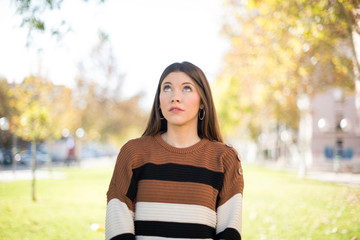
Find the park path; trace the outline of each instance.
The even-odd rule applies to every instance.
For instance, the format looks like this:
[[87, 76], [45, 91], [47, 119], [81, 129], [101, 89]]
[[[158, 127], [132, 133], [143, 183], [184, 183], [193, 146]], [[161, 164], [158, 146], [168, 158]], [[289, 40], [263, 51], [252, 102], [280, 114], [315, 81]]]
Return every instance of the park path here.
[[360, 174], [346, 173], [325, 172], [324, 172], [311, 172], [307, 174], [306, 178], [311, 179], [313, 179], [321, 181], [334, 183], [338, 184], [351, 186], [356, 187], [360, 187]]
[[[313, 179], [321, 181], [334, 183], [344, 185], [352, 186], [360, 188], [360, 174], [345, 173], [323, 172], [309, 172], [306, 177], [308, 179]], [[30, 180], [32, 176], [31, 170], [27, 169], [16, 169], [15, 175], [10, 167], [6, 169], [0, 170], [0, 182], [4, 182], [22, 180]], [[72, 165], [69, 167], [82, 168], [80, 169], [103, 167], [113, 167], [115, 163], [116, 156], [112, 157], [108, 157], [89, 159], [85, 159], [81, 162], [80, 166]], [[62, 168], [67, 167], [63, 164], [57, 164], [50, 170], [44, 167], [37, 169], [36, 174], [36, 179], [49, 179], [47, 178], [60, 179], [66, 177], [64, 173], [57, 171], [58, 168]]]
[[[19, 181], [26, 180], [30, 180], [32, 177], [32, 173], [28, 166], [26, 169], [22, 166], [18, 167], [14, 173], [11, 166], [7, 167], [7, 168], [0, 170], [0, 182]], [[73, 164], [68, 167], [75, 168], [86, 169], [90, 168], [107, 167], [111, 167], [115, 165], [116, 156], [114, 157], [105, 157], [101, 158], [85, 159], [81, 161], [80, 165]], [[50, 169], [46, 166], [39, 167], [36, 171], [36, 179], [57, 179], [66, 178], [66, 174], [56, 170], [63, 168], [68, 168], [64, 163], [54, 163], [52, 168]]]

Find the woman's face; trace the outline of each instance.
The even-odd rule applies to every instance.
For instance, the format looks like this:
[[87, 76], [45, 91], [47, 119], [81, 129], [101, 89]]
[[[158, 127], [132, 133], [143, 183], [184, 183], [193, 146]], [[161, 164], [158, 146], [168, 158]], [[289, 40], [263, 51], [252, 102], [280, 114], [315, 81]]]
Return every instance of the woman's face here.
[[163, 115], [167, 121], [168, 127], [175, 126], [191, 126], [191, 125], [197, 129], [197, 124], [198, 112], [200, 108], [200, 95], [197, 89], [194, 81], [186, 74], [182, 72], [172, 72], [166, 76], [161, 84], [160, 99], [160, 107]]

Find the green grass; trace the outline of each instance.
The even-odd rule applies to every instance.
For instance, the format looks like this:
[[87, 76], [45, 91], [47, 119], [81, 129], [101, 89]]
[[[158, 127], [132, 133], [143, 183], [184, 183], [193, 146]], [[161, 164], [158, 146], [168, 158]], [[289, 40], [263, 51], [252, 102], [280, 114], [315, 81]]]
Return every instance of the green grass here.
[[317, 240], [343, 240], [351, 240], [360, 239], [360, 189], [312, 180], [303, 179], [303, 180], [298, 179], [296, 174], [285, 172], [265, 169], [263, 168], [244, 165], [245, 184], [243, 210], [243, 236], [245, 240], [257, 240], [261, 239], [272, 240], [289, 240], [287, 239], [306, 240], [310, 239]]
[[[313, 180], [299, 180], [295, 174], [281, 171], [270, 170], [244, 164], [245, 185], [243, 209], [243, 239], [248, 240], [313, 239], [360, 240], [360, 189], [320, 182]], [[65, 173], [66, 179], [45, 179], [37, 181], [37, 202], [32, 202], [30, 198], [30, 181], [0, 182], [0, 239], [8, 240], [63, 239], [104, 239], [104, 232], [91, 230], [91, 225], [95, 223], [104, 226], [106, 206], [106, 192], [113, 170], [109, 168], [99, 168], [86, 170], [74, 169], [53, 170]]]
[[55, 179], [37, 180], [37, 202], [32, 202], [30, 196], [30, 181], [5, 182], [0, 183], [0, 239], [5, 240], [27, 239], [31, 240], [40, 239], [104, 239], [104, 233], [91, 230], [91, 225], [95, 223], [103, 226], [105, 221], [106, 201], [106, 193], [113, 169], [104, 168], [87, 170], [71, 169], [62, 170], [66, 177], [65, 179]]

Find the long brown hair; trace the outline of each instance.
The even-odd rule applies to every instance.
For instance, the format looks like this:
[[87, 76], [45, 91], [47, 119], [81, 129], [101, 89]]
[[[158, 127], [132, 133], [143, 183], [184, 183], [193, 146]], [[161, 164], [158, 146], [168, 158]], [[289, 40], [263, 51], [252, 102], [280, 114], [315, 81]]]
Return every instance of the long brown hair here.
[[205, 75], [201, 69], [193, 64], [189, 62], [184, 62], [180, 63], [174, 63], [170, 65], [165, 69], [160, 78], [157, 89], [154, 101], [146, 129], [142, 136], [154, 136], [159, 133], [167, 131], [167, 120], [160, 116], [160, 102], [159, 98], [161, 89], [161, 85], [163, 81], [167, 75], [173, 72], [182, 72], [188, 75], [195, 83], [201, 99], [201, 104], [203, 104], [205, 112], [205, 116], [203, 120], [198, 119], [198, 133], [199, 137], [210, 139], [208, 140], [223, 142], [223, 139], [219, 127], [215, 108], [209, 83]]

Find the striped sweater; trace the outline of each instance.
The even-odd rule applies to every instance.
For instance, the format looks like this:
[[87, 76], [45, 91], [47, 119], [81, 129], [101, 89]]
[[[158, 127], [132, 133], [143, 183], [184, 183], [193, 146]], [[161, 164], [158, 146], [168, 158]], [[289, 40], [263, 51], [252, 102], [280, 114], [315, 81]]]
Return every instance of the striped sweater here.
[[107, 202], [105, 234], [106, 240], [111, 239], [163, 240], [168, 239], [180, 240], [185, 239], [241, 239], [242, 203], [242, 196], [244, 184], [241, 163], [236, 151], [231, 147], [219, 142], [214, 142], [204, 139], [192, 146], [185, 148], [176, 148], [166, 143], [159, 134], [155, 136], [148, 136], [131, 140], [122, 147], [119, 153], [107, 194]]

